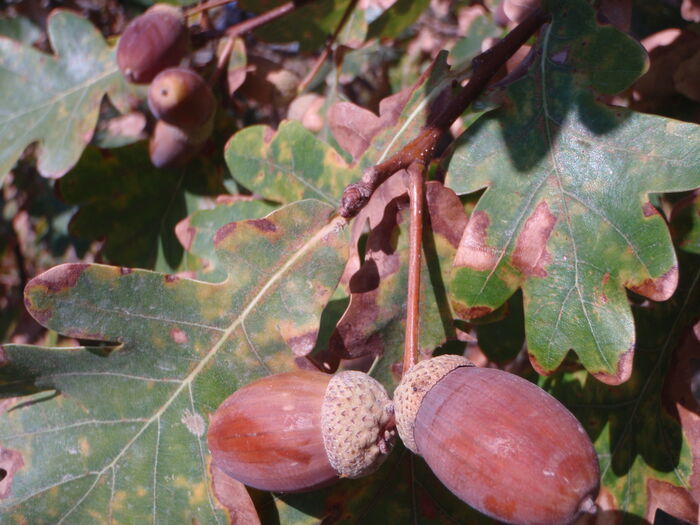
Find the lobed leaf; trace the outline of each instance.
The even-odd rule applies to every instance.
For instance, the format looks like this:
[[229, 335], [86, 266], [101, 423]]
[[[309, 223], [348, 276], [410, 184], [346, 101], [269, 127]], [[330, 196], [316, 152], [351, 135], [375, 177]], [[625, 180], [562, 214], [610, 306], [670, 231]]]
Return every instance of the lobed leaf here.
[[0, 100], [0, 178], [7, 174], [28, 145], [38, 141], [36, 153], [38, 170], [43, 176], [57, 178], [65, 174], [78, 160], [85, 146], [92, 138], [102, 98], [107, 93], [114, 104], [123, 109], [128, 107], [128, 88], [116, 65], [114, 53], [94, 26], [88, 21], [69, 11], [53, 10], [49, 17], [47, 30], [55, 56], [45, 54], [32, 47], [4, 37], [0, 37], [0, 85], [4, 96]]
[[257, 125], [247, 127], [233, 135], [226, 146], [225, 153], [226, 161], [233, 176], [237, 181], [264, 198], [283, 203], [291, 202], [305, 198], [315, 198], [336, 206], [345, 187], [360, 177], [358, 171], [351, 168], [333, 148], [317, 138], [297, 121], [284, 121], [276, 132], [267, 126]]
[[628, 86], [644, 70], [645, 52], [635, 41], [611, 27], [597, 24], [593, 10], [585, 1], [552, 3], [553, 22], [541, 33], [539, 56], [524, 78], [512, 83], [504, 93], [502, 107], [481, 117], [457, 142], [448, 160], [446, 184], [461, 195], [487, 188], [471, 216], [458, 250], [450, 291], [456, 311], [464, 318], [478, 317], [499, 308], [518, 287], [522, 287], [528, 347], [532, 363], [541, 374], [555, 370], [570, 349], [575, 350], [584, 366], [600, 380], [616, 385], [630, 378], [634, 348], [634, 325], [625, 288], [654, 300], [665, 300], [674, 292], [679, 272], [666, 224], [649, 200], [649, 193], [686, 190], [700, 185], [700, 127], [664, 118], [639, 114], [623, 108], [605, 106], [596, 100], [596, 93], [614, 93]]
[[0, 510], [10, 523], [89, 523], [102, 520], [121, 523], [224, 523], [225, 511], [217, 504], [211, 484], [206, 439], [207, 417], [233, 390], [256, 377], [293, 368], [293, 352], [301, 356], [314, 338], [321, 310], [334, 290], [346, 259], [346, 234], [339, 219], [329, 220], [334, 209], [317, 201], [307, 200], [284, 207], [263, 218], [228, 224], [216, 232], [216, 256], [229, 274], [225, 282], [214, 284], [146, 271], [98, 265], [74, 264], [57, 266], [29, 282], [25, 293], [28, 310], [44, 325], [72, 337], [120, 342], [116, 349], [56, 349], [7, 345], [0, 354], [0, 386], [5, 397], [39, 391], [34, 397], [11, 401], [2, 415], [0, 434], [1, 451], [17, 459], [9, 495], [0, 500]]

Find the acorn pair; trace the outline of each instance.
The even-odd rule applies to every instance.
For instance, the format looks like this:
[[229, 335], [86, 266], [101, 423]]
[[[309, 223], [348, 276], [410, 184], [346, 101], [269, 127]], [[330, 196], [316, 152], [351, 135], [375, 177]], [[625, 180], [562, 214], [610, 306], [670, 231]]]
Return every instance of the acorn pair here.
[[132, 83], [149, 84], [148, 99], [149, 108], [157, 120], [149, 144], [149, 150], [152, 163], [157, 167], [170, 167], [185, 163], [197, 153], [212, 133], [216, 103], [215, 95], [208, 83], [197, 73], [191, 69], [178, 66], [190, 51], [189, 33], [182, 10], [166, 4], [156, 4], [131, 21], [124, 30], [117, 47], [117, 63], [124, 77]]
[[500, 370], [477, 368], [462, 356], [444, 355], [418, 363], [405, 374], [391, 401], [382, 385], [363, 372], [347, 371], [332, 376], [321, 372], [297, 371], [265, 377], [241, 388], [224, 401], [211, 418], [208, 440], [214, 463], [230, 476], [250, 486], [268, 491], [297, 492], [326, 486], [341, 477], [356, 478], [373, 473], [390, 453], [397, 431], [406, 447], [423, 457], [440, 481], [463, 501], [490, 516], [508, 523], [556, 524], [572, 522], [583, 512], [592, 510], [599, 486], [599, 470], [596, 454], [585, 431], [573, 415], [554, 398], [527, 380]]

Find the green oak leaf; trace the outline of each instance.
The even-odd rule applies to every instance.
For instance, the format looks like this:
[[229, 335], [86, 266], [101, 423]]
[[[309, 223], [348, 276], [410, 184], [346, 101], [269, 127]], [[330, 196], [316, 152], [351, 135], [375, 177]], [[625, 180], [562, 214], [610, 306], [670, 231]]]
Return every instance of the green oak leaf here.
[[[297, 41], [302, 51], [312, 51], [323, 45], [327, 38], [336, 28], [351, 0], [321, 0], [308, 3], [299, 7], [285, 16], [258, 29], [254, 33], [256, 37], [264, 41], [273, 42], [288, 42]], [[286, 2], [275, 0], [245, 0], [238, 3], [242, 9], [257, 13], [263, 13]]]
[[68, 336], [120, 343], [115, 349], [54, 349], [8, 345], [0, 353], [0, 387], [5, 397], [39, 392], [28, 398], [5, 401], [0, 428], [0, 449], [19, 466], [12, 474], [11, 493], [0, 502], [4, 523], [189, 523], [210, 524], [226, 522], [225, 511], [217, 504], [210, 481], [206, 435], [208, 417], [231, 392], [255, 378], [293, 368], [294, 351], [298, 354], [308, 350], [296, 342], [306, 341], [318, 327], [320, 313], [337, 284], [347, 257], [347, 231], [328, 204], [307, 200], [283, 207], [264, 218], [232, 223], [218, 230], [215, 239], [218, 260], [228, 271], [228, 280], [215, 284], [147, 271], [92, 264], [59, 265], [30, 281], [25, 292], [27, 308], [44, 325]]
[[221, 265], [217, 258], [214, 238], [217, 231], [226, 224], [233, 222], [261, 217], [273, 211], [275, 207], [271, 202], [259, 200], [233, 200], [235, 201], [218, 203], [214, 208], [195, 211], [186, 218], [179, 222], [175, 229], [177, 237], [186, 251], [200, 258], [205, 261], [201, 269], [197, 270], [196, 278], [210, 282], [219, 282], [225, 279], [227, 274], [225, 267]]
[[103, 254], [107, 262], [131, 267], [154, 268], [168, 273], [182, 268], [183, 251], [174, 234], [175, 224], [186, 216], [189, 210], [197, 209], [198, 194], [216, 195], [224, 192], [222, 165], [218, 168], [206, 159], [195, 166], [170, 170], [156, 169], [150, 162], [146, 144], [139, 144], [105, 152], [89, 146], [75, 167], [59, 181], [59, 190], [65, 202], [80, 207], [70, 222], [70, 232], [77, 237], [85, 239], [104, 239]]
[[232, 175], [238, 182], [257, 194], [269, 200], [285, 203], [304, 198], [315, 198], [336, 206], [345, 187], [359, 178], [361, 174], [347, 164], [334, 148], [317, 138], [297, 121], [283, 121], [276, 132], [267, 126], [259, 125], [249, 126], [234, 134], [226, 146], [225, 158]]
[[478, 317], [496, 309], [522, 286], [528, 347], [534, 368], [545, 374], [555, 370], [570, 349], [575, 350], [584, 366], [599, 379], [612, 385], [626, 381], [631, 375], [635, 339], [634, 324], [625, 288], [654, 300], [666, 300], [676, 288], [678, 269], [667, 226], [648, 198], [651, 192], [680, 191], [700, 186], [700, 127], [660, 117], [639, 114], [623, 108], [606, 106], [596, 101], [596, 93], [612, 94], [626, 87], [643, 72], [646, 57], [640, 45], [611, 26], [598, 25], [593, 10], [584, 0], [552, 4], [553, 22], [544, 28], [539, 43], [540, 54], [524, 77], [512, 83], [503, 94], [502, 107], [483, 116], [457, 141], [446, 163], [446, 184], [461, 195], [487, 188], [471, 216], [458, 250], [450, 291], [455, 310], [464, 318]]
[[676, 293], [669, 301], [651, 307], [639, 306], [634, 308], [638, 340], [632, 376], [624, 385], [614, 386], [602, 384], [582, 370], [560, 371], [539, 381], [541, 386], [562, 401], [576, 416], [591, 436], [598, 454], [601, 470], [601, 495], [598, 501], [604, 503], [605, 512], [617, 517], [616, 523], [637, 524], [643, 518], [653, 523], [656, 505], [675, 515], [685, 509], [692, 509], [677, 517], [693, 523], [697, 517], [696, 482], [700, 443], [698, 439], [698, 402], [691, 391], [692, 374], [697, 370], [698, 339], [688, 328], [697, 317], [700, 309], [700, 257], [681, 253], [681, 280]]
[[400, 36], [402, 32], [409, 28], [429, 6], [429, 0], [399, 0], [370, 24], [368, 34], [370, 38], [384, 37], [389, 38], [396, 38]]
[[43, 176], [56, 178], [65, 174], [78, 160], [85, 146], [92, 138], [102, 99], [106, 93], [119, 109], [128, 110], [129, 100], [128, 88], [116, 65], [114, 50], [108, 46], [99, 32], [89, 21], [69, 11], [60, 9], [52, 11], [48, 19], [47, 31], [55, 55], [47, 55], [34, 48], [0, 36], [0, 88], [3, 94], [0, 103], [0, 178], [7, 174], [28, 145], [38, 141], [36, 153], [38, 170]]

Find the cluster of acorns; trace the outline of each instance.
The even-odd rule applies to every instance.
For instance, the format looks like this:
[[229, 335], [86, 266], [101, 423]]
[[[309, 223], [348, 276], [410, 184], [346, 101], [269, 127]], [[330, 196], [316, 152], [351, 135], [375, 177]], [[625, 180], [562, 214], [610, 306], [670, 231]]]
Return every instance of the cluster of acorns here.
[[599, 467], [593, 444], [576, 418], [553, 397], [529, 381], [504, 371], [474, 367], [462, 356], [443, 355], [418, 363], [404, 375], [391, 400], [381, 384], [363, 372], [347, 371], [332, 375], [311, 371], [298, 371], [268, 376], [247, 385], [228, 397], [211, 417], [208, 438], [213, 463], [232, 477], [251, 487], [276, 492], [299, 492], [327, 486], [342, 477], [356, 478], [373, 473], [391, 452], [397, 432], [406, 447], [423, 458], [442, 483], [467, 504], [492, 517], [508, 523], [533, 524], [564, 524], [574, 522], [582, 513], [594, 511], [599, 485]]
[[165, 4], [156, 4], [130, 22], [120, 38], [117, 49], [117, 63], [121, 72], [128, 81], [138, 84], [150, 84], [148, 92], [148, 106], [157, 120], [150, 141], [149, 147], [151, 160], [156, 167], [169, 167], [184, 163], [197, 153], [212, 132], [216, 103], [216, 99], [210, 86], [198, 73], [189, 68], [179, 66], [190, 50], [190, 35], [181, 9]]

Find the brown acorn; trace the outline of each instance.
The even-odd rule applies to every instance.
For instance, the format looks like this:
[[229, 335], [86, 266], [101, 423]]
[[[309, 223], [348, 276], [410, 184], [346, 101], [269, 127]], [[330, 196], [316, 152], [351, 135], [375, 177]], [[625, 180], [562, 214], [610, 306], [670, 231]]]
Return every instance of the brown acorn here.
[[216, 106], [216, 101], [212, 90], [208, 83], [197, 73], [190, 69], [181, 67], [174, 67], [163, 70], [153, 79], [148, 92], [148, 103], [151, 111], [155, 117], [177, 127], [187, 130], [199, 129], [212, 119]]
[[149, 141], [149, 153], [151, 161], [155, 167], [162, 168], [168, 168], [182, 165], [186, 163], [200, 150], [204, 143], [205, 138], [201, 141], [197, 135], [192, 136], [181, 129], [159, 120], [156, 123], [153, 133]]
[[474, 367], [462, 356], [445, 355], [418, 363], [405, 374], [394, 396], [398, 432], [405, 445], [415, 453], [421, 455], [441, 482], [463, 501], [487, 515], [507, 523], [540, 525], [572, 523], [581, 513], [594, 510], [600, 475], [596, 453], [586, 432], [574, 416], [558, 401], [539, 387], [517, 376], [500, 370]]
[[155, 4], [144, 13], [134, 19], [128, 24], [120, 38], [117, 48], [117, 63], [120, 70], [126, 79], [133, 83], [143, 84], [148, 83], [162, 70], [180, 63], [189, 51], [189, 35], [184, 16], [179, 8], [165, 4]]
[[332, 376], [321, 372], [296, 371], [265, 377], [243, 387], [227, 398], [211, 417], [208, 433], [208, 443], [213, 463], [231, 477], [251, 487], [274, 492], [298, 492], [323, 487], [342, 477], [355, 478], [367, 475], [375, 471], [391, 451], [395, 438], [392, 403], [382, 385], [366, 374], [354, 371], [345, 371]]

